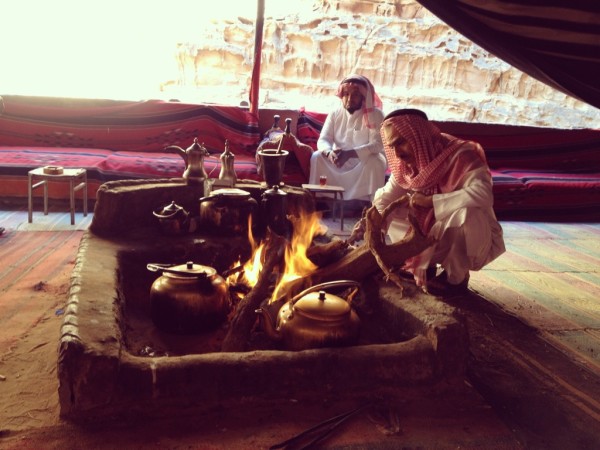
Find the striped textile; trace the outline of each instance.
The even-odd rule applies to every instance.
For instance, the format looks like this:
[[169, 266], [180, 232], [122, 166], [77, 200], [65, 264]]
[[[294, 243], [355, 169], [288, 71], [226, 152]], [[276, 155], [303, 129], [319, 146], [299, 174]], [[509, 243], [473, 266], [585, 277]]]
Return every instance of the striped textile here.
[[[573, 221], [600, 221], [600, 129], [576, 129], [570, 130], [458, 122], [434, 122], [442, 131], [463, 139], [473, 140], [483, 145], [493, 178], [494, 208], [498, 217], [503, 220]], [[300, 140], [314, 148], [327, 114], [304, 111], [300, 111], [297, 128], [297, 135]]]
[[[39, 322], [47, 313], [49, 309], [60, 309], [67, 300], [70, 283], [70, 275], [73, 269], [77, 252], [83, 231], [69, 231], [53, 232], [49, 231], [29, 232], [15, 232], [8, 229], [0, 238], [0, 259], [3, 263], [3, 268], [0, 272], [0, 327], [7, 332], [0, 333], [0, 355], [7, 353], [20, 337]], [[61, 318], [57, 318], [57, 328]]]
[[[0, 196], [13, 197], [27, 197], [27, 175], [29, 170], [48, 165], [83, 168], [87, 169], [88, 185], [88, 198], [95, 198], [99, 186], [105, 182], [130, 179], [180, 178], [185, 170], [185, 163], [182, 157], [175, 153], [118, 151], [84, 148], [18, 147], [0, 147]], [[247, 180], [262, 181], [262, 177], [258, 172], [255, 156], [243, 152], [235, 155], [235, 169], [238, 179]], [[299, 165], [290, 159], [286, 164], [284, 180], [287, 184], [299, 186], [307, 181], [306, 176]], [[218, 154], [212, 154], [204, 159], [204, 168], [210, 178], [218, 178], [221, 168], [221, 162]], [[49, 198], [69, 198], [68, 183], [48, 183]], [[34, 196], [41, 196], [43, 192], [39, 189], [34, 192]]]
[[[98, 187], [105, 182], [128, 179], [180, 178], [185, 170], [185, 161], [175, 150], [165, 151], [165, 146], [176, 145], [186, 150], [196, 137], [212, 154], [203, 160], [205, 169], [211, 178], [217, 178], [221, 168], [220, 154], [224, 151], [226, 140], [235, 156], [235, 168], [238, 179], [262, 181], [262, 176], [258, 173], [255, 152], [260, 139], [257, 118], [241, 108], [225, 106], [188, 104], [153, 100], [141, 102], [75, 99], [70, 100], [40, 97], [5, 96], [1, 98], [3, 111], [0, 115], [0, 196], [27, 197], [27, 174], [29, 170], [47, 165], [86, 168], [88, 176], [88, 198], [95, 198]], [[294, 186], [307, 182], [300, 168], [290, 165], [284, 176], [284, 181]], [[49, 198], [68, 198], [68, 185], [64, 183], [49, 183]]]
[[27, 97], [10, 95], [1, 97], [2, 109], [0, 116], [0, 145], [9, 146], [66, 147], [152, 152], [162, 152], [166, 146], [175, 145], [186, 148], [192, 144], [195, 137], [211, 152], [222, 153], [227, 139], [234, 154], [245, 152], [253, 155], [260, 138], [257, 118], [240, 107], [191, 104], [153, 100], [135, 102], [129, 101], [73, 99], [69, 100], [45, 97]]
[[525, 0], [454, 0], [418, 0], [423, 6], [466, 37], [491, 53], [542, 82], [600, 109], [600, 84], [597, 77], [600, 72], [600, 11], [597, 2], [588, 0], [551, 0], [540, 2], [533, 2]]
[[471, 272], [470, 287], [483, 297], [499, 305], [504, 309], [540, 331], [544, 338], [568, 352], [579, 354], [590, 364], [600, 370], [600, 224], [573, 224], [514, 222], [501, 222], [505, 235], [506, 253], [478, 272]]

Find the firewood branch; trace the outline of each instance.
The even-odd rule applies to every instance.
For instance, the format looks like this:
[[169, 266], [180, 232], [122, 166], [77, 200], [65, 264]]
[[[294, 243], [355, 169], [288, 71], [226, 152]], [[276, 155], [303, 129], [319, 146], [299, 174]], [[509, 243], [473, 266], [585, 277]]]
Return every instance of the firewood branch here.
[[246, 351], [248, 347], [248, 340], [257, 318], [255, 311], [265, 299], [269, 296], [271, 285], [271, 276], [276, 267], [280, 264], [284, 256], [284, 252], [287, 242], [285, 238], [274, 233], [270, 233], [267, 238], [265, 249], [266, 258], [264, 262], [256, 283], [250, 291], [240, 302], [230, 323], [230, 327], [227, 334], [224, 339], [221, 348], [223, 352], [233, 352]]
[[[394, 271], [394, 265], [397, 267], [404, 263], [407, 259], [418, 254], [433, 243], [425, 237], [421, 231], [418, 223], [414, 216], [409, 214], [408, 219], [411, 224], [411, 227], [406, 237], [401, 241], [391, 246], [399, 249], [400, 245], [407, 256], [403, 261], [394, 260], [390, 261], [382, 256], [382, 252], [386, 251], [386, 245], [384, 240], [383, 227], [388, 216], [397, 208], [403, 206], [409, 202], [409, 197], [404, 195], [386, 207], [381, 215], [374, 206], [367, 213], [366, 230], [366, 244], [372, 253], [378, 265], [383, 272], [387, 280], [392, 281], [400, 290], [404, 289], [400, 278]], [[417, 251], [417, 253], [409, 254], [413, 251]], [[421, 244], [425, 246], [421, 250]]]
[[412, 226], [410, 232], [400, 241], [389, 245], [385, 244], [384, 231], [385, 219], [397, 208], [405, 204], [409, 200], [406, 195], [391, 203], [381, 215], [374, 206], [366, 212], [366, 222], [365, 243], [349, 251], [344, 257], [333, 263], [318, 269], [310, 275], [310, 283], [314, 284], [339, 279], [348, 279], [361, 281], [380, 270], [395, 284], [400, 285], [400, 280], [394, 272], [395, 268], [401, 267], [407, 259], [417, 255], [433, 244], [435, 240], [424, 235], [421, 231], [415, 217], [408, 215]]

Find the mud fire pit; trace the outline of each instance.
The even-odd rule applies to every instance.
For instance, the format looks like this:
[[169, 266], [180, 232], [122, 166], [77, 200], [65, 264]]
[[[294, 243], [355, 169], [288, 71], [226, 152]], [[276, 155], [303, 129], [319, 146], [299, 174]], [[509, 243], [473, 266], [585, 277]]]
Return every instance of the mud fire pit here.
[[[283, 399], [359, 398], [379, 395], [408, 397], [423, 396], [462, 382], [468, 349], [468, 338], [463, 320], [455, 309], [408, 286], [403, 295], [397, 287], [376, 276], [364, 284], [366, 295], [377, 296], [376, 307], [363, 312], [364, 334], [357, 346], [315, 349], [295, 352], [274, 349], [257, 342], [256, 347], [244, 352], [218, 352], [221, 330], [198, 336], [173, 336], [155, 329], [150, 318], [149, 288], [156, 275], [145, 270], [148, 262], [182, 263], [190, 260], [222, 270], [230, 266], [239, 255], [249, 251], [245, 238], [224, 238], [199, 232], [177, 237], [161, 236], [146, 215], [152, 216], [140, 206], [149, 198], [169, 201], [173, 196], [180, 203], [201, 196], [175, 180], [130, 184], [109, 184], [98, 194], [93, 225], [81, 242], [60, 339], [58, 369], [61, 416], [75, 420], [83, 420], [95, 417], [137, 414], [156, 416], [178, 413], [204, 411], [241, 402], [258, 404]], [[114, 211], [129, 210], [127, 219]]]

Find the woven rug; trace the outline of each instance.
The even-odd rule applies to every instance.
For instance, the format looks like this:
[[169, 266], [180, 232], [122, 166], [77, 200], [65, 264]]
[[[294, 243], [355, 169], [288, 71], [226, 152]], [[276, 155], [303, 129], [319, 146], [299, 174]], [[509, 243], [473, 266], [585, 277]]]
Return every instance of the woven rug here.
[[[470, 286], [472, 290], [539, 331], [551, 344], [569, 353], [579, 355], [585, 363], [600, 370], [600, 223], [555, 223], [502, 221], [507, 252], [479, 272], [472, 272]], [[24, 275], [15, 276], [16, 271], [38, 273], [36, 282], [30, 283], [29, 290], [37, 282], [52, 280], [55, 272], [70, 273], [69, 259], [74, 257], [82, 231], [87, 229], [92, 219], [91, 213], [86, 217], [77, 211], [74, 225], [70, 225], [70, 214], [51, 205], [50, 215], [44, 216], [42, 212], [34, 212], [33, 223], [27, 223], [27, 208], [0, 211], [0, 225], [6, 228], [5, 234], [0, 237], [0, 255], [3, 261], [9, 262], [8, 273], [0, 273], [2, 297], [6, 297], [7, 289], [13, 290], [7, 280], [23, 279]], [[342, 239], [347, 238], [357, 219], [349, 218], [345, 220], [343, 232], [339, 228], [339, 221], [326, 214], [322, 221], [330, 232]], [[48, 258], [52, 261], [62, 256], [66, 264], [62, 269], [44, 261]], [[45, 250], [46, 256], [36, 260]], [[34, 265], [25, 268], [32, 260]], [[2, 298], [0, 305], [7, 302]], [[8, 318], [3, 316], [0, 323]], [[52, 269], [48, 274], [45, 269]]]
[[44, 215], [43, 211], [33, 210], [32, 223], [28, 223], [28, 215], [27, 208], [23, 206], [0, 211], [0, 226], [5, 228], [8, 231], [63, 231], [86, 230], [91, 223], [93, 216], [90, 212], [85, 218], [81, 211], [75, 211], [75, 223], [71, 225], [69, 209], [60, 208], [56, 206], [49, 205], [49, 215]]
[[2, 224], [7, 229], [0, 237], [0, 260], [4, 264], [0, 273], [0, 328], [5, 331], [0, 334], [0, 355], [10, 351], [11, 346], [41, 320], [48, 315], [48, 311], [54, 309], [57, 316], [62, 314], [62, 308], [67, 298], [71, 276], [83, 230], [57, 231], [16, 232], [10, 225]]
[[600, 370], [600, 224], [592, 223], [561, 224], [556, 223], [502, 222], [507, 252], [480, 271], [471, 273], [470, 287], [483, 297], [537, 330], [548, 342], [569, 354], [576, 355], [585, 364], [596, 370]]
[[34, 214], [32, 223], [28, 223], [26, 219], [17, 226], [17, 231], [62, 231], [85, 230], [91, 225], [92, 215], [90, 214], [84, 217], [82, 213], [75, 213], [75, 223], [71, 225], [70, 213], [57, 213], [46, 215], [42, 213]]

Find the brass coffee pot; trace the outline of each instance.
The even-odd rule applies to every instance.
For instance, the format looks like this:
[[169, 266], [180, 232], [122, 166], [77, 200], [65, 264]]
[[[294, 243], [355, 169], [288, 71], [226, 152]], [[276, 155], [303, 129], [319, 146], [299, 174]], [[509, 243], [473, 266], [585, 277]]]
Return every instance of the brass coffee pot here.
[[199, 144], [197, 138], [194, 138], [193, 144], [185, 150], [178, 146], [172, 145], [165, 148], [165, 150], [174, 150], [182, 156], [185, 162], [186, 167], [182, 177], [186, 180], [187, 184], [201, 185], [208, 177], [203, 165], [204, 157], [208, 156], [209, 152], [204, 145]]
[[218, 179], [227, 184], [231, 187], [235, 186], [237, 180], [237, 176], [235, 170], [235, 155], [230, 151], [229, 143], [226, 139], [225, 144], [225, 148], [224, 152], [220, 156], [221, 164], [221, 168], [220, 173]]

